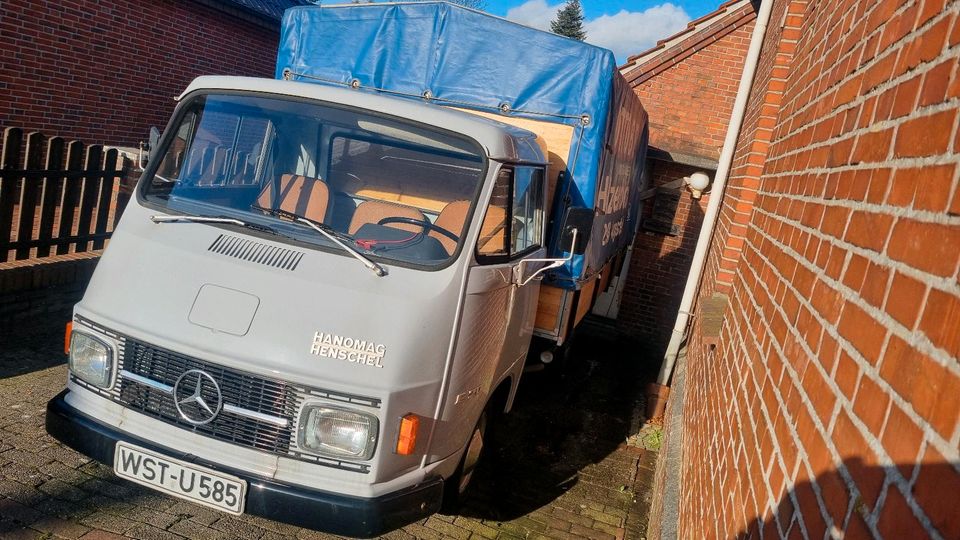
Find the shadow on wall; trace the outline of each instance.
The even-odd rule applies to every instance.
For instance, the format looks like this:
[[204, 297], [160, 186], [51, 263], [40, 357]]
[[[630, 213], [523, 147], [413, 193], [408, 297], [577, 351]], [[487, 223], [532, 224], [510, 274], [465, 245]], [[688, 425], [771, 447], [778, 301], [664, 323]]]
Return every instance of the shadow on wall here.
[[[643, 221], [650, 220], [675, 225], [676, 236], [647, 231], [643, 224], [634, 240], [628, 276], [618, 316], [618, 327], [643, 343], [651, 358], [658, 359], [663, 356], [677, 313], [703, 219], [702, 205], [707, 199], [694, 200], [686, 187], [681, 187], [678, 201], [672, 206], [663, 204], [665, 197], [648, 200], [643, 209]], [[659, 186], [683, 178], [703, 169], [675, 163], [650, 160], [654, 185]]]
[[[820, 474], [812, 481], [808, 479], [794, 485], [766, 515], [753, 518], [735, 537], [744, 539], [795, 538], [821, 539], [828, 533], [848, 540], [866, 538], [904, 539], [935, 538], [953, 539], [960, 537], [960, 462], [943, 461], [893, 465], [888, 467], [868, 465], [858, 458], [844, 460], [843, 471], [833, 470]], [[898, 485], [890, 480], [889, 469], [899, 469], [907, 485]], [[868, 497], [853, 485], [853, 477], [859, 485], [872, 485], [877, 491]]]

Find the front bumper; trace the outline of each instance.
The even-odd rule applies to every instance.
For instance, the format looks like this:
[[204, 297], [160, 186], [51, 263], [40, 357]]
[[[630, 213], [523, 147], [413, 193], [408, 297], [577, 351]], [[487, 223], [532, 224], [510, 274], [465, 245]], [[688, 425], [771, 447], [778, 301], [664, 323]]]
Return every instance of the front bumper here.
[[335, 534], [360, 537], [373, 537], [423, 518], [439, 510], [442, 497], [443, 480], [438, 478], [376, 498], [364, 498], [341, 495], [277, 482], [204, 460], [127, 434], [100, 423], [68, 404], [63, 397], [70, 391], [66, 389], [47, 403], [46, 429], [49, 434], [73, 449], [109, 466], [113, 466], [116, 443], [122, 440], [181, 460], [227, 473], [247, 481], [248, 489], [244, 512], [285, 523]]

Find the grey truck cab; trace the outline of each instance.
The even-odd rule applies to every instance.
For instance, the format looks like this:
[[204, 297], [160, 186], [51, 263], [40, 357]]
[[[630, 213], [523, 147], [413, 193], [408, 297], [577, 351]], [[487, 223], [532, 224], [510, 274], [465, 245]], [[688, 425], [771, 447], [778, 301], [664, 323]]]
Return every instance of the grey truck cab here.
[[227, 512], [256, 514], [332, 532], [369, 536], [437, 511], [443, 499], [454, 502], [466, 487], [482, 446], [487, 412], [508, 408], [520, 378], [533, 326], [544, 254], [545, 216], [544, 157], [532, 133], [472, 114], [392, 97], [298, 82], [230, 77], [200, 77], [187, 88], [73, 317], [67, 390], [49, 403], [47, 430], [73, 448], [111, 465], [120, 477]]
[[453, 510], [466, 490], [484, 446], [487, 423], [511, 407], [534, 334], [543, 363], [565, 344], [598, 297], [618, 276], [641, 215], [648, 117], [607, 50], [440, 1], [293, 7], [284, 13], [275, 80], [201, 76], [185, 90], [163, 135], [152, 145], [148, 164], [71, 322], [68, 388], [48, 403], [47, 430], [64, 443], [112, 467], [119, 477], [226, 512], [254, 514], [334, 533], [371, 537], [446, 507]]

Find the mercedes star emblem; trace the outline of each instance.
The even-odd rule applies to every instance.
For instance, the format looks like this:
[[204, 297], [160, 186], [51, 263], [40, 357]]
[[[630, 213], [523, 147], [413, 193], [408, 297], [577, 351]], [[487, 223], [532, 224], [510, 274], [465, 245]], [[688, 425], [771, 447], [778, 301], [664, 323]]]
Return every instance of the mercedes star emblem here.
[[[195, 425], [203, 425], [212, 421], [220, 413], [222, 406], [222, 395], [219, 385], [211, 375], [201, 370], [192, 369], [183, 373], [174, 384], [174, 399], [175, 405], [181, 417], [188, 422]], [[215, 401], [208, 403], [212, 392], [215, 396]]]

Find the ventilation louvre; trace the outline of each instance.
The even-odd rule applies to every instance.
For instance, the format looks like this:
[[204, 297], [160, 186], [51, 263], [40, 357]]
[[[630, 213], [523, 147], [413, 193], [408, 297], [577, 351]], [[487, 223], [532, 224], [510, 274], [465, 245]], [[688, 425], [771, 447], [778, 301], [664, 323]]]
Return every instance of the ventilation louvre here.
[[247, 239], [221, 233], [207, 250], [215, 253], [232, 257], [242, 260], [291, 271], [295, 270], [303, 256], [302, 252], [265, 244]]

